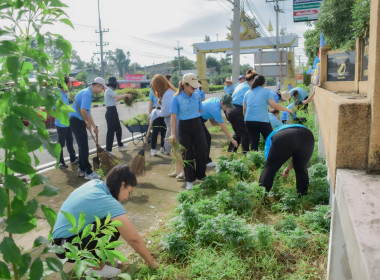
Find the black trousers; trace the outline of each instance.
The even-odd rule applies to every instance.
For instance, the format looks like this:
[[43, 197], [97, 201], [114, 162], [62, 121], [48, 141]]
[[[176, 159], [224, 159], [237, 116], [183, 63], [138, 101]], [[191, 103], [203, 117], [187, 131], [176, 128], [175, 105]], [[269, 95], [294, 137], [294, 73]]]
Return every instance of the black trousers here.
[[205, 134], [207, 145], [208, 150], [207, 151], [207, 159], [206, 164], [212, 162], [212, 159], [210, 157], [211, 139], [212, 139], [210, 134], [205, 124], [208, 121], [206, 120], [202, 118], [201, 117], [203, 129]]
[[[243, 111], [243, 107], [235, 104], [233, 108], [228, 108], [225, 112], [225, 114], [227, 119], [231, 124], [234, 131], [232, 138], [237, 141], [240, 146], [241, 143], [242, 147], [242, 150], [244, 153], [249, 151], [249, 144], [250, 142], [249, 137], [249, 133], [246, 126], [245, 125]], [[234, 147], [232, 143], [230, 143], [228, 150], [230, 152], [236, 152], [237, 148]]]
[[86, 125], [84, 121], [79, 119], [75, 117], [71, 117], [70, 120], [70, 127], [75, 137], [76, 141], [78, 145], [79, 152], [79, 166], [80, 170], [85, 171], [87, 174], [91, 174], [93, 171], [88, 159], [89, 155], [89, 153], [88, 138]]
[[314, 147], [314, 137], [311, 131], [305, 128], [299, 127], [292, 127], [281, 130], [275, 133], [272, 138], [272, 144], [270, 148], [268, 156], [259, 180], [259, 184], [265, 187], [267, 191], [270, 191], [272, 187], [274, 178], [276, 173], [285, 162], [291, 157], [293, 158], [293, 166], [296, 176], [296, 184], [297, 192], [306, 195], [309, 183], [309, 179], [307, 165], [313, 153]]
[[157, 141], [159, 133], [161, 136], [161, 147], [164, 147], [166, 131], [167, 130], [166, 125], [164, 119], [164, 117], [159, 117], [154, 120], [152, 125], [153, 127], [151, 142], [151, 147], [152, 149], [156, 149]]
[[122, 134], [122, 130], [116, 106], [108, 106], [107, 109], [105, 116], [107, 124], [106, 145], [106, 150], [108, 151], [112, 151], [113, 142], [114, 138], [114, 134], [116, 133], [116, 138], [119, 146], [123, 146], [123, 143], [121, 142]]
[[[72, 244], [80, 249], [86, 248], [89, 251], [98, 259], [101, 259], [96, 255], [95, 250], [96, 246], [98, 241], [96, 241], [100, 238], [104, 236], [104, 234], [98, 234], [95, 239], [97, 240], [92, 240], [93, 238], [91, 234], [85, 238], [81, 240], [81, 244], [76, 243]], [[58, 238], [53, 240], [53, 244], [61, 246], [62, 245], [67, 242], [71, 243], [73, 239], [79, 235], [79, 236], [83, 235], [81, 231], [78, 235], [74, 235], [70, 237], [66, 238]], [[115, 232], [114, 232], [109, 241], [109, 243], [110, 243], [119, 239], [120, 235], [119, 231]], [[56, 253], [57, 256], [61, 259], [65, 259], [65, 253], [61, 253], [61, 254]], [[104, 223], [106, 218], [104, 218], [100, 220], [101, 224], [101, 226], [104, 226]], [[95, 221], [92, 225], [92, 231], [95, 232], [94, 227], [96, 228], [96, 223]], [[75, 260], [68, 260], [68, 262], [72, 262], [71, 263], [75, 262]], [[69, 250], [65, 249], [65, 252], [70, 252]]]
[[70, 161], [73, 162], [76, 158], [76, 154], [73, 145], [73, 137], [72, 132], [70, 127], [61, 127], [57, 126], [58, 142], [61, 146], [60, 160], [59, 162], [64, 164], [63, 149], [66, 143], [67, 152], [68, 150], [70, 157]]
[[264, 142], [272, 131], [272, 127], [270, 123], [254, 121], [246, 121], [245, 123], [248, 130], [250, 136], [251, 150], [258, 151], [258, 147], [260, 139], [260, 134], [264, 137]]
[[198, 179], [202, 179], [205, 177], [207, 156], [207, 146], [206, 137], [202, 126], [202, 122], [200, 117], [192, 119], [179, 121], [179, 142], [184, 148], [182, 152], [182, 156], [184, 164], [184, 170], [187, 183], [188, 182], [192, 182]]

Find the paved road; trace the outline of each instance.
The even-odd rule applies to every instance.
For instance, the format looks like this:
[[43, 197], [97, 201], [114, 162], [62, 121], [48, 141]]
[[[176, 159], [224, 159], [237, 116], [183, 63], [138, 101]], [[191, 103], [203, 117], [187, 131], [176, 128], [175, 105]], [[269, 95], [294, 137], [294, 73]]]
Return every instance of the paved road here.
[[[96, 107], [91, 109], [91, 113], [96, 124], [99, 128], [99, 144], [104, 148], [106, 141], [106, 137], [107, 127], [105, 117], [106, 107], [102, 106], [100, 107]], [[148, 113], [148, 108], [149, 102], [136, 102], [132, 107], [127, 107], [123, 104], [117, 105], [120, 120], [124, 120], [129, 119], [138, 114], [144, 113]], [[40, 161], [40, 166], [36, 169], [42, 169], [51, 166], [55, 164], [55, 160], [45, 149], [41, 154], [37, 154]], [[126, 127], [122, 125], [122, 137], [124, 142], [129, 140], [132, 135], [131, 134]], [[91, 137], [91, 136], [88, 132], [88, 140], [89, 144], [90, 152], [95, 152], [95, 144]], [[50, 129], [50, 135], [53, 141], [56, 142], [58, 137], [55, 129]], [[223, 95], [220, 91], [219, 93], [207, 94], [206, 98], [217, 97]], [[74, 136], [74, 149], [78, 154], [78, 149]], [[65, 146], [64, 151], [64, 157], [68, 157], [68, 153]], [[128, 145], [134, 145], [131, 141]], [[115, 135], [114, 141], [116, 141], [116, 137]]]

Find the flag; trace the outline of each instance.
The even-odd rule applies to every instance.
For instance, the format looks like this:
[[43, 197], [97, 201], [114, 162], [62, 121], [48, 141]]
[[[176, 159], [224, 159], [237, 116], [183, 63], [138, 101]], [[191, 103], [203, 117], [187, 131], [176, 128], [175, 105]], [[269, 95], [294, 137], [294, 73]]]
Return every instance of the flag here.
[[322, 32], [321, 31], [320, 40], [319, 51], [318, 56], [319, 60], [321, 58], [321, 54], [322, 48], [325, 44], [325, 40]]

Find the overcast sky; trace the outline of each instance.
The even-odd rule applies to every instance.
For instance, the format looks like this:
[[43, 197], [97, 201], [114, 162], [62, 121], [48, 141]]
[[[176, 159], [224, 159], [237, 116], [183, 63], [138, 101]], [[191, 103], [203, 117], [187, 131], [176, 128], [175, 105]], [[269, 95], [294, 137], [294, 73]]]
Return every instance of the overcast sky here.
[[[141, 66], [156, 64], [171, 60], [178, 54], [174, 48], [178, 45], [183, 48], [181, 54], [193, 60], [197, 59], [193, 53], [192, 43], [204, 42], [205, 35], [209, 36], [211, 41], [226, 40], [226, 35], [233, 16], [233, 5], [226, 0], [99, 0], [100, 6], [100, 13], [102, 29], [109, 29], [109, 32], [103, 33], [103, 41], [110, 44], [104, 47], [104, 51], [120, 48], [131, 53], [131, 62], [138, 62]], [[66, 11], [75, 28], [75, 29], [61, 25], [54, 25], [54, 32], [61, 34], [72, 43], [73, 49], [77, 51], [83, 60], [90, 61], [92, 54], [101, 50], [96, 45], [99, 41], [99, 34], [94, 31], [99, 31], [98, 8], [98, 0], [61, 0], [70, 7]], [[303, 49], [303, 33], [307, 30], [306, 23], [293, 23], [293, 0], [279, 1], [279, 7], [285, 11], [279, 17], [280, 29], [284, 28], [286, 33], [295, 33], [299, 35], [299, 46], [296, 50], [296, 55], [302, 55], [301, 60], [305, 61]], [[274, 29], [271, 34], [266, 31], [268, 36], [276, 34], [276, 23], [273, 3], [266, 3], [266, 0], [243, 0], [241, 6], [250, 15], [250, 8], [254, 9], [262, 29], [267, 31], [270, 20]], [[241, 58], [241, 63], [253, 63], [253, 54], [243, 54]]]

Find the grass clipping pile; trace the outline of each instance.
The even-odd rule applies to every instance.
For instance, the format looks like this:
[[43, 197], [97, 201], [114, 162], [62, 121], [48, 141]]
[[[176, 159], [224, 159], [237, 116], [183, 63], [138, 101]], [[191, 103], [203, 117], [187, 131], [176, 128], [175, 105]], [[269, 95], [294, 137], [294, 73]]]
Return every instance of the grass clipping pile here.
[[118, 94], [122, 94], [120, 95], [126, 94], [130, 94], [131, 96], [131, 98], [128, 97], [124, 98], [124, 104], [128, 107], [132, 106], [138, 99], [143, 99], [145, 96], [136, 89], [130, 88], [126, 88], [128, 89], [123, 89], [118, 92]]
[[[326, 279], [326, 273], [330, 226], [329, 185], [326, 179], [327, 168], [323, 161], [319, 159], [315, 150], [309, 165], [309, 173], [310, 181], [308, 194], [302, 197], [297, 196], [295, 185], [295, 174], [292, 170], [288, 178], [282, 178], [281, 171], [277, 172], [271, 192], [267, 193], [257, 182], [265, 162], [263, 152], [249, 152], [246, 156], [235, 153], [219, 158], [214, 174], [208, 176], [192, 190], [181, 192], [178, 197], [178, 206], [173, 219], [149, 234], [150, 250], [160, 264], [159, 270], [154, 271], [143, 265], [132, 264], [124, 269], [135, 279], [197, 279]], [[140, 259], [132, 256], [131, 261], [136, 263]]]

